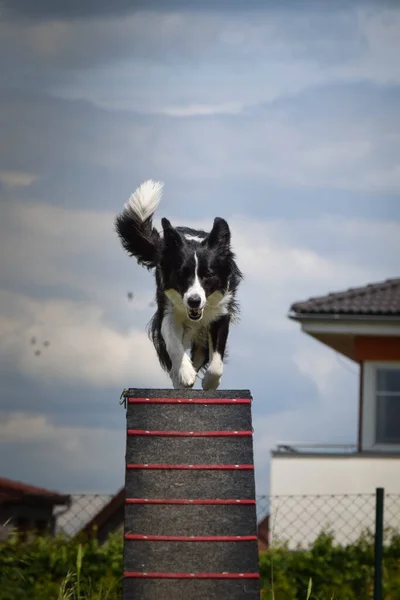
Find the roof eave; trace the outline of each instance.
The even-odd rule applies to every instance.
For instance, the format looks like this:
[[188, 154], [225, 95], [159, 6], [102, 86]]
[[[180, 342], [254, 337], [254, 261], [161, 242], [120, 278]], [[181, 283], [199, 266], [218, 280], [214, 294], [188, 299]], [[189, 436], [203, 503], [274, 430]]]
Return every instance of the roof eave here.
[[24, 501], [33, 502], [40, 502], [44, 504], [47, 504], [63, 506], [69, 506], [71, 503], [71, 495], [62, 495], [42, 494], [24, 493], [20, 498], [20, 500]]
[[288, 314], [288, 318], [295, 321], [329, 321], [333, 322], [344, 321], [349, 322], [353, 321], [356, 322], [365, 321], [377, 323], [400, 322], [400, 315], [381, 315], [342, 313], [298, 313], [294, 311], [290, 311]]

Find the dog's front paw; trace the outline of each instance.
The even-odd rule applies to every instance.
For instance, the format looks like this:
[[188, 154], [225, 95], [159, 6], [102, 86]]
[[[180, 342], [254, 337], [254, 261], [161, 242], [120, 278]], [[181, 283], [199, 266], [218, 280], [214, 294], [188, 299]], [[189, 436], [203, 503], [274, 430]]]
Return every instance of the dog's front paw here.
[[197, 374], [189, 358], [190, 357], [185, 357], [178, 369], [173, 369], [171, 373], [171, 378], [175, 389], [186, 388], [190, 388], [194, 385], [196, 378]]
[[184, 388], [190, 388], [194, 385], [196, 378], [197, 373], [192, 364], [189, 358], [186, 360], [182, 361], [179, 371], [179, 380], [181, 384]]
[[208, 390], [215, 390], [219, 387], [221, 378], [221, 375], [216, 374], [208, 371], [205, 372], [202, 382], [202, 386], [203, 390], [207, 391]]
[[222, 360], [213, 360], [206, 371], [202, 380], [202, 384], [203, 390], [215, 390], [219, 387], [221, 379], [223, 372], [223, 365]]

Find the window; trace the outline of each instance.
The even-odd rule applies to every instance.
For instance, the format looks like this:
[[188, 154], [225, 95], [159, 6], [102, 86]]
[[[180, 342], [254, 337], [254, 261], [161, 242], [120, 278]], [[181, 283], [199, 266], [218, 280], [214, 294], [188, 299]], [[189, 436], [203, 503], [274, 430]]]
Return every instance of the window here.
[[376, 368], [376, 433], [375, 438], [377, 444], [400, 444], [400, 368]]
[[363, 369], [363, 404], [362, 427], [362, 446], [363, 450], [395, 452], [400, 452], [400, 362], [365, 362]]

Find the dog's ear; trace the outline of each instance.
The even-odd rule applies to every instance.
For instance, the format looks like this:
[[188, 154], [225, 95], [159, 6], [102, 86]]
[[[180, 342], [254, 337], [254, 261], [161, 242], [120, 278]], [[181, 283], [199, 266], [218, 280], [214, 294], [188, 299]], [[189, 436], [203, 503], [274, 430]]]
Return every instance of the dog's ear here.
[[173, 227], [168, 219], [162, 217], [161, 223], [163, 228], [164, 234], [164, 239], [166, 247], [173, 248], [182, 248], [183, 240], [179, 232]]
[[230, 229], [228, 223], [223, 219], [218, 217], [214, 219], [213, 227], [211, 231], [205, 240], [205, 242], [209, 248], [222, 247], [229, 247], [230, 243], [231, 237]]

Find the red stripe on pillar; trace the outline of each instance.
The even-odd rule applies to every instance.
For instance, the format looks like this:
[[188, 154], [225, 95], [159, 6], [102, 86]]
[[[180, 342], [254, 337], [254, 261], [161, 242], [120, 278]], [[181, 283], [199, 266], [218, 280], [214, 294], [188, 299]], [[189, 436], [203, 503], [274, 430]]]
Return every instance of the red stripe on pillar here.
[[255, 505], [257, 501], [250, 499], [145, 499], [127, 498], [125, 502], [128, 504], [134, 504], [171, 505]]
[[144, 430], [128, 429], [126, 433], [130, 436], [148, 436], [171, 437], [237, 437], [252, 436], [252, 431], [206, 431], [202, 432], [190, 431], [170, 431]]
[[125, 578], [148, 578], [171, 579], [259, 579], [259, 573], [182, 573], [146, 572], [133, 572], [127, 571], [123, 573]]
[[179, 399], [173, 398], [128, 398], [128, 403], [131, 404], [208, 404], [213, 405], [234, 404], [238, 404], [247, 405], [251, 404], [251, 399], [241, 399], [243, 398], [231, 399], [224, 398], [218, 399], [195, 399], [183, 398]]
[[175, 542], [227, 542], [250, 541], [257, 541], [258, 537], [253, 535], [243, 536], [179, 536], [157, 535], [127, 534], [125, 534], [125, 540], [138, 541], [155, 541], [166, 542], [170, 541]]
[[127, 469], [149, 469], [172, 470], [254, 470], [254, 465], [250, 464], [225, 465], [215, 464], [198, 464], [194, 465], [176, 464], [134, 464], [128, 463], [126, 466]]

